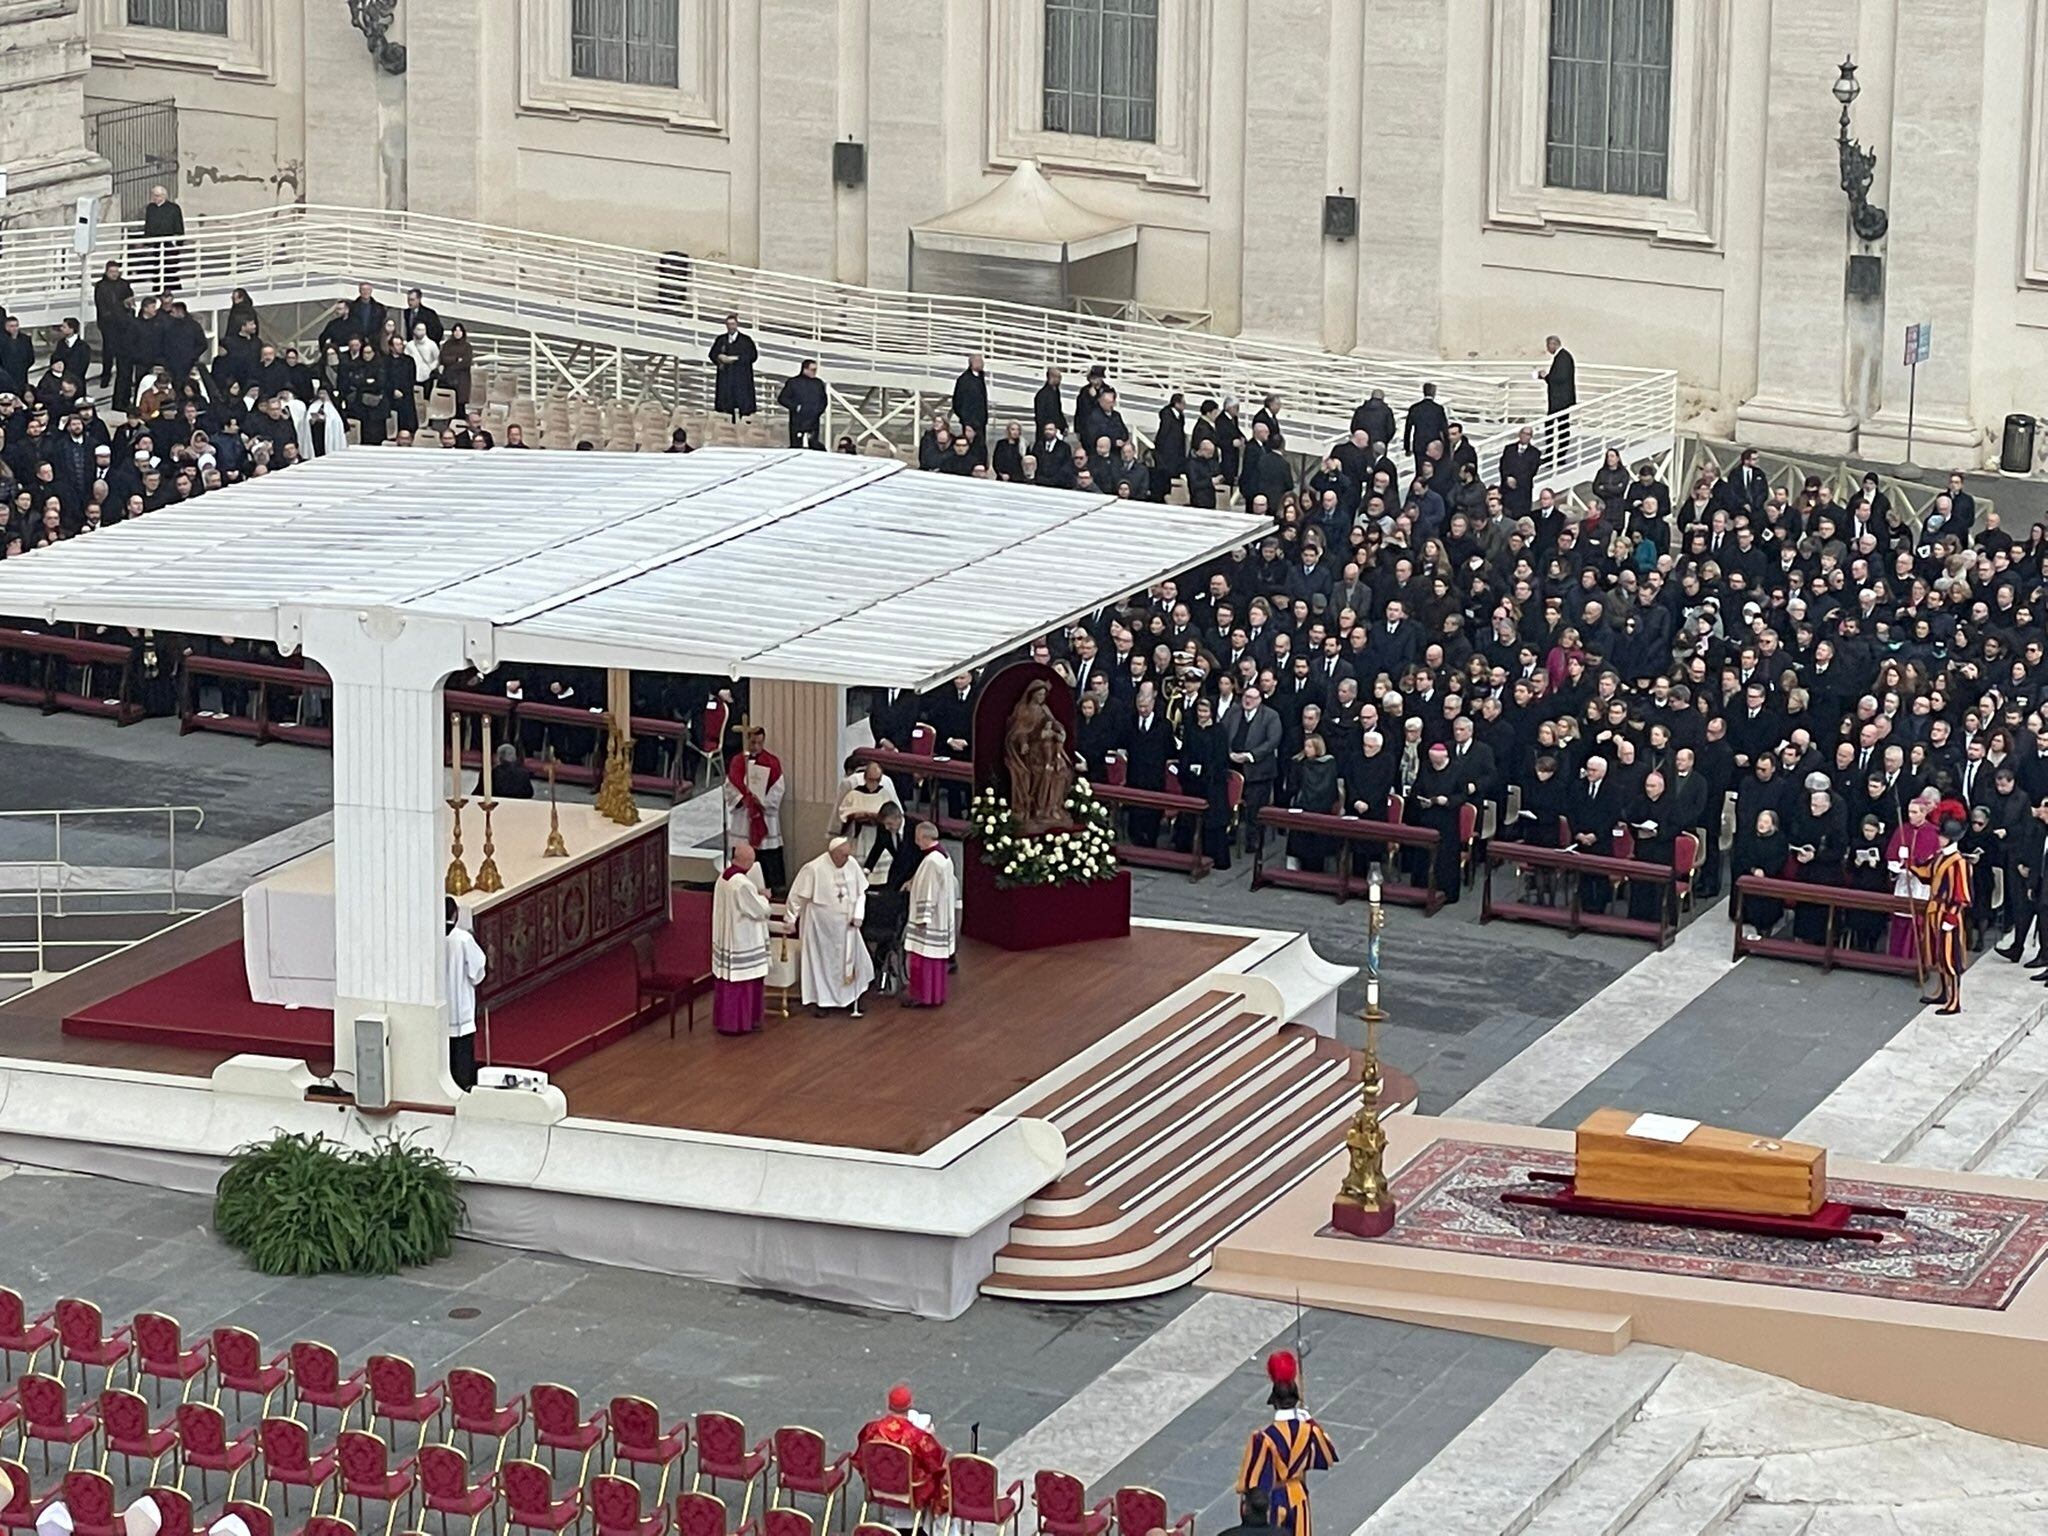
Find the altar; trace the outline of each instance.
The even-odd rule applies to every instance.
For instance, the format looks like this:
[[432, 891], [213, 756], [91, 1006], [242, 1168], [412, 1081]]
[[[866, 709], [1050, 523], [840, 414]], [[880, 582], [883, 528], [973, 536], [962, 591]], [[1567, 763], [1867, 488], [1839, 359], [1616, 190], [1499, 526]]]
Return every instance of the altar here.
[[[495, 894], [473, 890], [457, 899], [489, 962], [479, 996], [486, 1004], [505, 1000], [668, 920], [668, 815], [646, 809], [633, 827], [616, 824], [587, 804], [561, 804], [558, 812], [568, 857], [543, 857], [550, 823], [547, 801], [499, 801], [493, 813], [495, 857], [505, 885]], [[243, 951], [250, 996], [255, 1002], [332, 1011], [336, 1003], [334, 851], [331, 843], [288, 863], [248, 888], [242, 896]], [[480, 858], [481, 818], [473, 803], [464, 815], [465, 860], [473, 872]], [[448, 812], [439, 821], [439, 846], [449, 846]]]

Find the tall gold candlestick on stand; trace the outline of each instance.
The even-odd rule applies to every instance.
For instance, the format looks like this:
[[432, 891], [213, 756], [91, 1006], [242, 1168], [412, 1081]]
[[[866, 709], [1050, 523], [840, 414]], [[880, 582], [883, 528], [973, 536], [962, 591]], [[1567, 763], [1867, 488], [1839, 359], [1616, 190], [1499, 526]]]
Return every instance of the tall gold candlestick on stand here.
[[461, 826], [461, 813], [468, 800], [458, 795], [451, 795], [446, 802], [453, 813], [451, 859], [444, 881], [444, 891], [451, 896], [461, 896], [472, 890], [472, 882], [463, 861], [463, 846]]
[[555, 755], [550, 747], [546, 761], [546, 769], [550, 814], [550, 829], [542, 856], [548, 858], [567, 857], [569, 852], [560, 829], [558, 807], [556, 796]]
[[484, 820], [483, 837], [483, 858], [475, 878], [475, 889], [487, 893], [497, 893], [505, 887], [494, 856], [492, 816], [498, 802], [494, 799], [486, 798], [480, 802]]
[[1360, 1071], [1360, 1105], [1345, 1138], [1350, 1157], [1346, 1174], [1332, 1207], [1332, 1225], [1340, 1232], [1359, 1237], [1381, 1237], [1393, 1227], [1398, 1203], [1392, 1198], [1383, 1167], [1387, 1142], [1379, 1112], [1384, 1080], [1377, 1054], [1377, 1029], [1387, 1016], [1380, 1007], [1380, 939], [1385, 924], [1380, 873], [1375, 865], [1369, 880], [1369, 933], [1367, 957], [1366, 1005], [1361, 1015], [1366, 1025], [1366, 1041]]

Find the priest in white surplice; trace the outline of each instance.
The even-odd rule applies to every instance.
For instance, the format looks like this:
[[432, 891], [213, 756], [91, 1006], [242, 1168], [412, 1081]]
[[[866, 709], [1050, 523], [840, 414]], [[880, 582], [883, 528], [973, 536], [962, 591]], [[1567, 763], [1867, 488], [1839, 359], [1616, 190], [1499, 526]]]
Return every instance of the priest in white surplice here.
[[908, 960], [908, 981], [902, 1007], [938, 1007], [947, 1000], [950, 967], [957, 943], [957, 882], [952, 860], [940, 845], [938, 829], [930, 822], [920, 822], [914, 832], [919, 857], [911, 884], [905, 944]]
[[862, 1017], [861, 1001], [875, 973], [861, 933], [867, 889], [865, 872], [853, 858], [851, 840], [836, 836], [826, 851], [800, 868], [788, 895], [787, 918], [800, 940], [802, 961], [801, 996], [815, 1016], [822, 1008], [850, 1008], [852, 1017]]
[[712, 916], [712, 970], [714, 981], [713, 1023], [716, 1031], [727, 1036], [757, 1031], [762, 1023], [766, 976], [768, 971], [770, 903], [752, 845], [741, 841], [733, 848], [730, 862], [715, 886]]
[[901, 811], [901, 800], [896, 787], [876, 763], [865, 763], [844, 783], [836, 811], [839, 833], [855, 840], [855, 857], [865, 863], [875, 841], [875, 831], [885, 807], [893, 805]]

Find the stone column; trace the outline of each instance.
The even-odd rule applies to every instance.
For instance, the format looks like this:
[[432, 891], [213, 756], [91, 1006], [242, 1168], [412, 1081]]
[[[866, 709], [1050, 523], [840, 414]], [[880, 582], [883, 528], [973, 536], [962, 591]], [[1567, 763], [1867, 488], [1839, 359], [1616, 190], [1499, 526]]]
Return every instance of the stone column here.
[[838, 121], [835, 80], [839, 46], [840, 0], [760, 0], [758, 123], [759, 160], [763, 173], [755, 178], [759, 206], [760, 264], [774, 270], [831, 280], [837, 265], [837, 238], [831, 162]]
[[[443, 881], [449, 854], [439, 815], [449, 788], [443, 763], [443, 679], [466, 664], [463, 627], [375, 608], [367, 611], [308, 610], [301, 621], [300, 643], [333, 679], [334, 872], [336, 975], [334, 1046], [337, 1074], [345, 1084], [353, 1081], [354, 1024], [363, 1015], [383, 1015], [390, 1021], [388, 1091], [393, 1101], [452, 1103], [456, 1092], [447, 1071], [447, 1008], [442, 967]], [[472, 804], [464, 824], [465, 859], [473, 868], [481, 841], [481, 817]]]
[[867, 207], [869, 235], [866, 281], [875, 286], [897, 290], [908, 286], [908, 228], [945, 210], [949, 204], [948, 189], [938, 169], [945, 132], [944, 70], [947, 21], [945, 0], [882, 0], [869, 6], [868, 78], [879, 85], [870, 95]]
[[1368, 179], [1360, 186], [1359, 290], [1357, 304], [1358, 351], [1373, 356], [1435, 356], [1440, 350], [1444, 226], [1444, 132], [1450, 27], [1445, 0], [1375, 0], [1360, 72], [1362, 159]]
[[408, 56], [408, 78], [416, 77], [424, 88], [405, 94], [408, 209], [451, 219], [488, 220], [481, 191], [485, 178], [480, 156], [481, 126], [487, 115], [478, 104], [489, 99], [484, 78], [488, 53], [483, 0], [412, 0], [400, 10]]
[[838, 801], [844, 760], [851, 747], [847, 718], [847, 690], [839, 685], [755, 680], [749, 684], [749, 722], [765, 729], [766, 747], [782, 761], [786, 787], [781, 816], [787, 868], [791, 873], [822, 851], [831, 834], [832, 817]]
[[369, 208], [385, 207], [388, 177], [382, 154], [386, 88], [374, 77], [380, 73], [365, 44], [364, 36], [351, 24], [348, 6], [340, 0], [307, 0], [301, 29], [306, 87], [306, 202]]
[[1922, 464], [1951, 468], [1981, 468], [1985, 448], [1972, 394], [1973, 317], [1977, 289], [1978, 217], [1983, 154], [2005, 157], [2004, 150], [1985, 145], [1983, 129], [1986, 23], [1984, 0], [1901, 0], [1891, 136], [1886, 323], [1880, 354], [1882, 407], [1861, 429], [1860, 450], [1868, 457], [1904, 461], [1909, 379], [1903, 352], [1903, 332], [1909, 323], [1933, 324], [1933, 352], [1918, 371], [1913, 458]]
[[1854, 450], [1856, 419], [1846, 406], [1847, 322], [1844, 284], [1850, 235], [1834, 146], [1838, 109], [1828, 90], [1843, 57], [1858, 49], [1858, 0], [1800, 0], [1771, 7], [1769, 100], [1762, 238], [1757, 392], [1736, 414], [1741, 439], [1798, 451], [1846, 455]]
[[1247, 32], [1240, 47], [1245, 94], [1242, 326], [1245, 332], [1310, 345], [1322, 343], [1323, 245], [1320, 229], [1328, 154], [1329, 8], [1322, 0], [1263, 0], [1247, 9]]
[[0, 166], [7, 170], [6, 198], [0, 208], [10, 225], [70, 225], [80, 196], [105, 198], [111, 193], [108, 162], [84, 146], [85, 77], [90, 59], [82, 0], [45, 0], [42, 4], [0, 6]]

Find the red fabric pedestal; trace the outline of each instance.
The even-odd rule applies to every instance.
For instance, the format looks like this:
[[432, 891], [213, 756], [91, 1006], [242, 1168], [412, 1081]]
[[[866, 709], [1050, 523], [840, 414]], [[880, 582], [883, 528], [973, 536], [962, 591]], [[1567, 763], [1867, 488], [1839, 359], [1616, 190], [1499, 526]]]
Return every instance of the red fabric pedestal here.
[[965, 849], [962, 930], [967, 937], [1011, 950], [1035, 950], [1079, 942], [1128, 936], [1130, 929], [1130, 875], [1120, 870], [1112, 880], [1083, 884], [999, 887], [993, 869], [983, 861], [978, 843], [970, 842]]
[[1341, 1200], [1333, 1202], [1331, 1226], [1345, 1235], [1363, 1238], [1376, 1238], [1384, 1235], [1393, 1228], [1396, 1212], [1396, 1204], [1390, 1195], [1378, 1210], [1369, 1211]]

